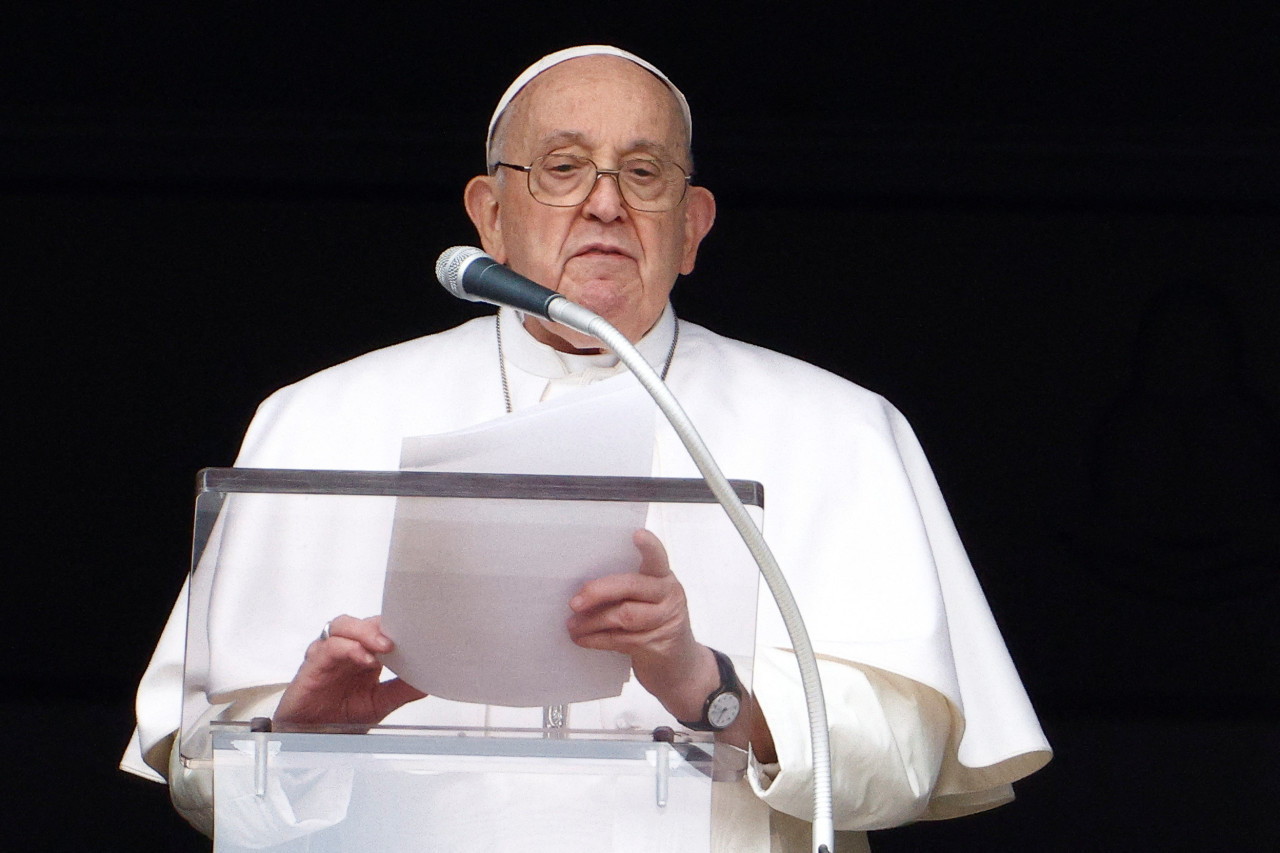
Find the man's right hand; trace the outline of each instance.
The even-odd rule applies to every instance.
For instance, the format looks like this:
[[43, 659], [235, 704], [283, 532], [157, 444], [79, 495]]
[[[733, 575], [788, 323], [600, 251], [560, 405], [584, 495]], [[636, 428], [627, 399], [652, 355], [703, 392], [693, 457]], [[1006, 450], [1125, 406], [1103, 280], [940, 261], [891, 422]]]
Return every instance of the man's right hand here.
[[395, 644], [381, 632], [380, 615], [363, 619], [342, 614], [329, 622], [328, 638], [320, 638], [310, 644], [298, 672], [283, 694], [273, 719], [277, 726], [340, 724], [375, 725], [400, 706], [427, 695], [397, 678], [384, 682], [379, 681], [382, 665], [377, 656], [391, 651]]

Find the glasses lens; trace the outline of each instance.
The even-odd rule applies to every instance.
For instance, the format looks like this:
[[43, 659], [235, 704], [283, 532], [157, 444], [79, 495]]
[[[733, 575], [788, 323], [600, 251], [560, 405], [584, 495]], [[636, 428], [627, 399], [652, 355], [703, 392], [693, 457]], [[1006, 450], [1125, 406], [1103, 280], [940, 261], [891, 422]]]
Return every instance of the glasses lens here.
[[533, 163], [529, 175], [530, 189], [535, 198], [541, 202], [553, 205], [573, 206], [584, 200], [588, 194], [596, 176], [594, 164], [590, 160], [572, 155], [552, 154], [540, 158]]
[[683, 198], [686, 177], [680, 169], [672, 164], [661, 161], [638, 159], [627, 161], [620, 166], [619, 177], [625, 200], [636, 210], [659, 211], [675, 208]]

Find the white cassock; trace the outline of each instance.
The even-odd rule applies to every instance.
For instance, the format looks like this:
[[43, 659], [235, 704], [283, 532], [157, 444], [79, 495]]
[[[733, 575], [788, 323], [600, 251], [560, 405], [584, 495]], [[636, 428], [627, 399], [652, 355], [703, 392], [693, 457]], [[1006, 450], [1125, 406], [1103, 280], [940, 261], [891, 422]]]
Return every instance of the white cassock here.
[[[837, 850], [866, 849], [865, 830], [954, 816], [994, 807], [1012, 798], [1011, 783], [1042, 767], [1051, 754], [917, 440], [903, 416], [882, 398], [819, 368], [682, 322], [667, 381], [727, 476], [764, 483], [767, 500], [764, 533], [799, 603], [818, 655], [831, 724]], [[260, 406], [235, 465], [242, 467], [347, 470], [398, 470], [404, 438], [452, 432], [501, 417], [506, 412], [493, 317], [485, 317], [441, 333], [367, 354], [278, 391]], [[779, 759], [776, 765], [751, 765], [747, 781], [718, 805], [733, 811], [715, 845], [728, 852], [809, 850], [812, 778], [806, 708], [787, 634], [771, 600], [761, 600], [752, 688], [772, 732]], [[207, 783], [170, 773], [170, 737], [180, 724], [186, 601], [180, 598], [138, 692], [138, 728], [121, 767], [160, 782], [170, 776], [176, 804], [197, 824], [207, 823]], [[571, 357], [533, 340], [510, 309], [503, 309], [501, 327], [511, 405], [517, 412], [625, 370], [611, 355]], [[238, 715], [269, 715], [319, 626], [311, 623], [278, 637], [279, 660], [244, 683]], [[656, 430], [653, 474], [666, 477], [700, 476], [674, 432], [661, 423]], [[380, 602], [383, 576], [371, 571], [335, 592], [347, 598], [328, 614], [373, 612], [365, 602]], [[648, 361], [661, 370], [677, 325], [670, 307], [639, 346]], [[671, 552], [672, 568], [686, 583], [701, 563], [697, 553]], [[602, 702], [599, 725], [612, 728], [626, 717]]]

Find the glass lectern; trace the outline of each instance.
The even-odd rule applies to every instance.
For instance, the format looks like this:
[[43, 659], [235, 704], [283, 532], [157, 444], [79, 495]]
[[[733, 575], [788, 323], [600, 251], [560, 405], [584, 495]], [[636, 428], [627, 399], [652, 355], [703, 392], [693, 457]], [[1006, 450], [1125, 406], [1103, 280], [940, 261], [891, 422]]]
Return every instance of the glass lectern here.
[[[322, 851], [673, 851], [697, 853], [711, 849], [718, 783], [739, 780], [747, 764], [743, 752], [681, 727], [632, 677], [625, 656], [577, 648], [563, 629], [572, 593], [589, 578], [635, 569], [641, 559], [630, 537], [641, 526], [657, 533], [686, 592], [698, 640], [727, 654], [750, 690], [759, 584], [754, 561], [702, 480], [444, 473], [207, 469], [199, 476], [188, 606], [183, 718], [178, 747], [187, 767], [211, 769], [214, 778], [215, 850]], [[326, 622], [343, 613], [363, 617], [379, 614], [398, 649], [383, 660], [383, 678], [399, 677], [428, 694], [371, 727], [331, 722], [282, 731], [269, 720], [276, 700]], [[758, 483], [737, 481], [734, 489], [760, 522], [764, 496]]]

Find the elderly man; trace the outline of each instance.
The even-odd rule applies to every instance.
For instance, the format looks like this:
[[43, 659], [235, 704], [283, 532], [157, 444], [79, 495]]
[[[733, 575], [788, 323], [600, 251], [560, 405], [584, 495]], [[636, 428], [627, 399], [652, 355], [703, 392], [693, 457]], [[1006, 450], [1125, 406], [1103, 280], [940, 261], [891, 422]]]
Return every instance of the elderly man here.
[[[608, 46], [586, 46], [546, 56], [514, 81], [493, 115], [488, 142], [488, 172], [467, 184], [464, 203], [485, 250], [501, 263], [607, 318], [663, 373], [729, 475], [760, 480], [770, 492], [769, 537], [805, 614], [818, 652], [830, 716], [839, 850], [865, 849], [864, 830], [967, 813], [1008, 801], [1010, 783], [1043, 765], [1050, 753], [988, 611], [922, 454], [902, 416], [880, 398], [823, 371], [676, 320], [668, 300], [678, 275], [690, 273], [716, 215], [712, 193], [691, 183], [691, 122], [685, 97], [661, 72], [640, 58]], [[404, 437], [447, 433], [532, 407], [619, 371], [616, 359], [578, 331], [505, 309], [450, 331], [364, 356], [278, 392], [260, 408], [236, 464], [249, 467], [395, 470]], [[567, 631], [577, 645], [627, 654], [637, 681], [674, 720], [752, 751], [735, 818], [716, 838], [718, 850], [807, 850], [812, 780], [804, 706], [787, 640], [779, 625], [761, 624], [752, 689], [740, 697], [747, 713], [708, 718], [713, 698], [733, 686], [722, 657], [698, 641], [680, 579], [696, 575], [703, 554], [667, 550], [655, 534], [637, 533], [640, 569], [588, 582], [571, 598]], [[344, 721], [370, 724], [434, 700], [398, 679], [382, 681], [380, 656], [393, 648], [378, 619], [335, 615], [288, 684], [267, 684], [244, 700], [236, 713], [272, 715], [277, 724]], [[181, 654], [181, 602], [139, 691], [139, 727], [122, 767], [170, 782], [178, 809], [207, 828], [207, 787], [172, 757]], [[683, 449], [659, 431], [653, 473], [665, 476], [697, 476]]]

